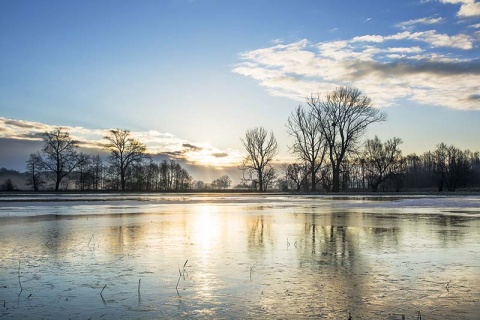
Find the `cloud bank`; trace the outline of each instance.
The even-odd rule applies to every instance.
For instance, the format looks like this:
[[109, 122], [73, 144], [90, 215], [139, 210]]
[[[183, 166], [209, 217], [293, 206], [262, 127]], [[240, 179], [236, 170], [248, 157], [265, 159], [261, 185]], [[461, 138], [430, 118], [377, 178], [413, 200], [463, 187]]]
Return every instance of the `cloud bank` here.
[[[192, 165], [207, 166], [221, 169], [222, 168], [236, 167], [244, 156], [237, 150], [232, 149], [222, 150], [206, 144], [193, 143], [179, 138], [169, 133], [165, 133], [153, 130], [142, 132], [131, 132], [132, 137], [147, 145], [147, 152], [153, 155], [165, 155], [172, 159], [181, 160], [188, 164]], [[44, 133], [51, 131], [59, 127], [57, 126], [23, 120], [9, 119], [0, 116], [0, 139], [18, 140], [27, 141], [40, 141], [44, 138]], [[108, 135], [110, 129], [91, 129], [79, 127], [60, 126], [70, 133], [72, 138], [78, 141], [81, 148], [102, 150], [106, 142], [104, 136]]]
[[[480, 58], [470, 55], [478, 44], [479, 37], [472, 33], [447, 34], [432, 30], [414, 31], [419, 26], [428, 26], [445, 22], [441, 17], [430, 17], [407, 21], [396, 25], [401, 31], [388, 35], [373, 34], [357, 36], [347, 40], [326, 41], [317, 43], [304, 39], [291, 43], [277, 43], [272, 46], [242, 53], [239, 58], [243, 61], [233, 68], [233, 72], [255, 79], [272, 95], [283, 96], [302, 101], [311, 94], [328, 92], [341, 85], [347, 85], [357, 87], [371, 97], [377, 107], [396, 105], [400, 100], [409, 100], [420, 104], [440, 106], [456, 109], [480, 109], [479, 99], [475, 99], [480, 91]], [[476, 11], [469, 5], [479, 5], [468, 0], [442, 0], [446, 3], [458, 3], [462, 6], [458, 15], [463, 15], [463, 6], [471, 15]], [[467, 30], [476, 29], [476, 25], [472, 24]]]

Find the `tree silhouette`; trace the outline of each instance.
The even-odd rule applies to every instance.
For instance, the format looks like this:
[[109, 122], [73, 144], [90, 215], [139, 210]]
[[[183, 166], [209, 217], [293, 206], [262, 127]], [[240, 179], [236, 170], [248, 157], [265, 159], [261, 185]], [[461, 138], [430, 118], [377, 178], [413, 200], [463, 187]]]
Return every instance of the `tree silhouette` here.
[[377, 192], [379, 184], [387, 179], [403, 172], [405, 162], [398, 147], [402, 142], [400, 138], [395, 137], [382, 143], [376, 135], [375, 138], [366, 141], [363, 160], [365, 164], [365, 168], [367, 172], [367, 178], [370, 187], [373, 192]]
[[308, 97], [307, 102], [316, 111], [316, 115], [319, 121], [322, 134], [325, 138], [327, 144], [333, 177], [332, 192], [340, 192], [340, 177], [341, 165], [346, 155], [357, 147], [361, 138], [370, 124], [386, 120], [386, 114], [372, 107], [371, 99], [364, 95], [360, 90], [349, 87], [341, 87], [326, 95], [322, 98], [320, 95]]
[[461, 150], [452, 145], [448, 146], [444, 143], [440, 143], [437, 147], [433, 154], [434, 156], [434, 177], [437, 182], [438, 191], [443, 191], [444, 184], [446, 186], [448, 191], [455, 191], [458, 185], [464, 185], [470, 172], [469, 157], [469, 152]]
[[214, 189], [218, 188], [219, 189], [225, 189], [229, 188], [231, 184], [231, 180], [229, 176], [228, 175], [224, 175], [214, 180], [211, 185]]
[[321, 122], [315, 113], [315, 109], [312, 108], [307, 111], [299, 105], [297, 108], [290, 116], [287, 123], [288, 133], [295, 139], [291, 150], [300, 160], [308, 165], [308, 172], [310, 175], [310, 189], [312, 192], [316, 191], [317, 181], [317, 173], [323, 162], [327, 148], [326, 142], [321, 130]]
[[[240, 168], [245, 172], [245, 171], [250, 175], [256, 175], [258, 186], [259, 191], [266, 191], [266, 187], [272, 180], [275, 176], [275, 171], [269, 165], [273, 158], [278, 152], [278, 145], [273, 133], [271, 131], [269, 137], [267, 131], [262, 127], [257, 127], [247, 131], [245, 135], [245, 139], [241, 139], [242, 142], [248, 154], [245, 158]], [[263, 183], [267, 180], [267, 184]]]
[[28, 161], [27, 159], [26, 167], [28, 175], [27, 179], [26, 184], [32, 186], [34, 191], [38, 191], [43, 184], [45, 183], [42, 178], [42, 172], [44, 167], [43, 160], [39, 152], [30, 155]]
[[130, 130], [111, 129], [109, 135], [104, 137], [108, 142], [105, 147], [106, 149], [110, 151], [110, 155], [109, 159], [111, 164], [117, 171], [120, 177], [121, 190], [125, 192], [127, 171], [133, 164], [140, 163], [146, 156], [145, 152], [147, 147], [142, 143], [130, 136]]
[[46, 169], [47, 173], [51, 173], [55, 182], [55, 191], [59, 191], [60, 184], [64, 178], [68, 176], [71, 172], [75, 170], [78, 165], [78, 155], [76, 150], [78, 147], [78, 142], [72, 139], [69, 134], [61, 128], [57, 128], [50, 132], [45, 132], [44, 141], [44, 145], [42, 150], [45, 155], [43, 166]]

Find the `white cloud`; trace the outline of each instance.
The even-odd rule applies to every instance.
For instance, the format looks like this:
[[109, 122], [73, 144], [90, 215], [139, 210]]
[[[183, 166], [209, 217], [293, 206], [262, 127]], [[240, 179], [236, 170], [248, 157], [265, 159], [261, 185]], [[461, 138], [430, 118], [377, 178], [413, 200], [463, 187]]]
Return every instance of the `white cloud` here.
[[408, 29], [408, 30], [412, 29], [415, 25], [420, 24], [431, 25], [440, 23], [444, 21], [444, 19], [440, 17], [436, 17], [438, 18], [421, 18], [407, 21], [397, 24], [396, 26], [403, 29]]
[[388, 52], [392, 52], [407, 53], [419, 53], [423, 51], [420, 47], [416, 46], [417, 47], [392, 47], [387, 49]]
[[478, 3], [467, 3], [462, 5], [458, 13], [458, 16], [465, 17], [471, 17], [480, 16], [480, 3], [476, 2]]
[[367, 35], [354, 37], [351, 41], [353, 43], [358, 42], [381, 43], [391, 40], [410, 40], [423, 42], [428, 44], [433, 47], [447, 47], [468, 50], [473, 48], [473, 41], [469, 35], [461, 34], [450, 36], [446, 34], [439, 34], [434, 30], [428, 30], [430, 31], [414, 32], [406, 31], [387, 36], [375, 35]]
[[458, 16], [463, 17], [473, 17], [480, 16], [480, 2], [476, 2], [473, 0], [440, 0], [440, 2], [447, 4], [461, 4], [459, 11], [457, 13]]
[[464, 4], [473, 2], [473, 0], [441, 0], [439, 1], [443, 3], [454, 4]]
[[353, 38], [352, 41], [353, 42], [370, 42], [379, 43], [385, 41], [385, 39], [383, 36], [377, 35], [366, 35], [364, 36], [358, 36]]
[[460, 34], [451, 36], [444, 34], [438, 34], [434, 29], [429, 31], [412, 33], [409, 39], [415, 40], [422, 41], [429, 44], [433, 47], [447, 47], [468, 50], [473, 48], [473, 42], [470, 36], [464, 34]]
[[[243, 53], [241, 57], [243, 61], [233, 71], [256, 80], [272, 95], [283, 96], [302, 101], [305, 97], [313, 93], [330, 91], [340, 85], [351, 85], [359, 88], [373, 98], [377, 106], [386, 106], [395, 104], [399, 99], [407, 99], [423, 104], [444, 106], [457, 109], [480, 109], [478, 97], [480, 78], [480, 61], [464, 58], [460, 55], [462, 51], [473, 48], [474, 40], [469, 35], [463, 34], [453, 35], [441, 34], [432, 31], [414, 32], [406, 31], [391, 35], [369, 35], [356, 37], [348, 40], [311, 43], [305, 39], [291, 44], [284, 44]], [[434, 48], [455, 48], [457, 55]], [[410, 42], [417, 42], [416, 46], [406, 46]]]

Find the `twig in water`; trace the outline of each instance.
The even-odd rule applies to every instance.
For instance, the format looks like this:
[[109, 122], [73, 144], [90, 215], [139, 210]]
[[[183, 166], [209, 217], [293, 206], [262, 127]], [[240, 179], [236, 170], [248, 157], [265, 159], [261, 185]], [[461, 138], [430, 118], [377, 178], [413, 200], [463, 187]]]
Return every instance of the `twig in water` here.
[[138, 284], [138, 303], [139, 307], [141, 303], [141, 295], [140, 291], [141, 283], [141, 279], [139, 279]]
[[188, 261], [188, 259], [187, 259], [183, 266], [182, 271], [183, 269], [183, 274], [180, 268], [179, 269], [179, 277], [177, 281], [176, 288], [177, 294], [179, 294], [178, 291], [178, 285], [180, 280], [182, 276], [184, 276], [185, 271], [185, 267]]
[[107, 285], [104, 285], [103, 289], [101, 290], [100, 294], [103, 298], [102, 294]]
[[32, 295], [33, 294], [28, 294], [30, 295], [25, 299], [28, 300]]
[[23, 290], [23, 287], [22, 286], [20, 276], [21, 278], [20, 273], [20, 260], [18, 263], [18, 278], [20, 289], [21, 289], [19, 295], [20, 295]]
[[87, 245], [88, 247], [90, 243], [94, 236], [94, 235], [93, 233]]
[[49, 247], [48, 246], [48, 243], [52, 240], [48, 240], [45, 244], [45, 246]]

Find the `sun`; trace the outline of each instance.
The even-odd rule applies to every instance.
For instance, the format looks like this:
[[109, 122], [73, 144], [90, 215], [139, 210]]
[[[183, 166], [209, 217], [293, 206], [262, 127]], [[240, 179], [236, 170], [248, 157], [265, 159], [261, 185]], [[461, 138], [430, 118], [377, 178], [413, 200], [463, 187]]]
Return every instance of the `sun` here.
[[195, 149], [188, 149], [185, 153], [186, 160], [192, 163], [200, 165], [213, 167], [217, 168], [236, 167], [241, 161], [243, 157], [240, 151], [232, 149], [225, 151], [214, 148], [209, 146]]

